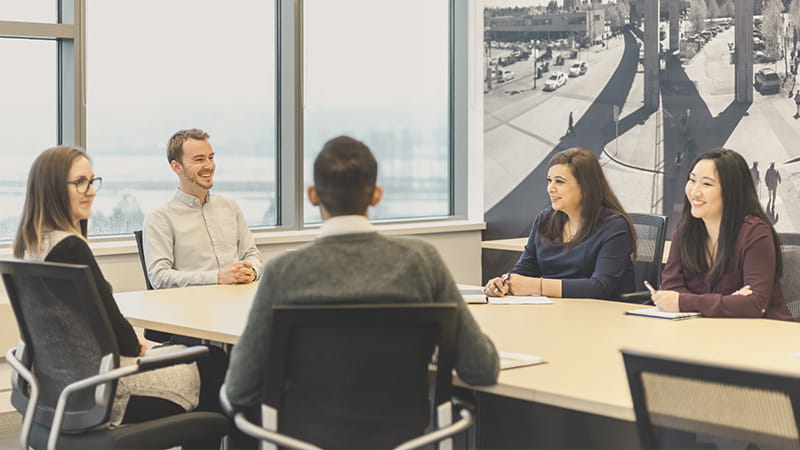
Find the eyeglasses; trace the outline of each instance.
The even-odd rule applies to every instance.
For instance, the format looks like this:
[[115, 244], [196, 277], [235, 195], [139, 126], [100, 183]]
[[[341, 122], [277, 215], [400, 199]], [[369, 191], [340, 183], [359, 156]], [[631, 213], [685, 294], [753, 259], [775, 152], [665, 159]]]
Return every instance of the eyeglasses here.
[[77, 192], [83, 194], [87, 192], [89, 187], [93, 185], [95, 189], [95, 192], [99, 190], [102, 184], [102, 177], [96, 177], [89, 179], [82, 177], [77, 180], [71, 181], [67, 181], [66, 184], [71, 184], [75, 186]]

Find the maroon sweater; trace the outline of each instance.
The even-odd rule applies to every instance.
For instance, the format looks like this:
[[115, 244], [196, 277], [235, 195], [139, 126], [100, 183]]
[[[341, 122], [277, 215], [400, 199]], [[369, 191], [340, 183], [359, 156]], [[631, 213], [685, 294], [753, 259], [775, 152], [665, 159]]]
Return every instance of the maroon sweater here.
[[[759, 218], [748, 217], [743, 224], [736, 241], [735, 253], [724, 274], [715, 284], [710, 284], [705, 278], [707, 271], [699, 273], [687, 271], [682, 265], [680, 252], [681, 242], [677, 231], [673, 235], [669, 256], [663, 272], [661, 289], [680, 292], [679, 303], [680, 312], [690, 312], [697, 311], [708, 317], [763, 317], [781, 320], [793, 320], [782, 292], [779, 278], [776, 274], [776, 259], [774, 243], [770, 226]], [[746, 285], [750, 285], [753, 294], [746, 296], [730, 294]]]

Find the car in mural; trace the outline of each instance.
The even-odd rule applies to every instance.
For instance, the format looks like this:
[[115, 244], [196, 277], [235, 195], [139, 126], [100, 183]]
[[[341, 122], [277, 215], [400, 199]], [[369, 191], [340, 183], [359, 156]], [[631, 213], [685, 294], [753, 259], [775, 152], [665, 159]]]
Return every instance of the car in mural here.
[[569, 77], [577, 77], [586, 73], [587, 69], [587, 65], [585, 61], [580, 61], [572, 64], [569, 70]]
[[773, 68], [762, 68], [754, 75], [754, 88], [762, 94], [773, 92], [771, 93], [777, 93], [780, 89], [781, 82], [780, 78]]
[[567, 80], [567, 75], [563, 72], [558, 71], [554, 71], [548, 78], [545, 83], [544, 91], [553, 91], [566, 84]]
[[509, 81], [514, 79], [515, 75], [514, 71], [508, 70], [498, 70], [496, 73], [496, 81], [499, 82], [504, 82]]

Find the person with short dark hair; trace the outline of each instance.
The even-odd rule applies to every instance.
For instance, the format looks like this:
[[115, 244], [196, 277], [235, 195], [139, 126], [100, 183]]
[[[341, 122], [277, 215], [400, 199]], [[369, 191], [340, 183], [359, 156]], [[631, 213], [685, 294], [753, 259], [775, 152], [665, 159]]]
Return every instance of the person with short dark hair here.
[[459, 378], [467, 383], [479, 385], [495, 384], [498, 374], [499, 364], [498, 354], [491, 340], [483, 334], [466, 305], [450, 273], [435, 248], [426, 242], [418, 239], [387, 236], [376, 233], [368, 219], [368, 207], [377, 205], [383, 194], [382, 187], [376, 184], [377, 162], [366, 144], [349, 137], [341, 136], [327, 142], [314, 162], [314, 185], [309, 187], [307, 193], [312, 205], [319, 207], [324, 221], [317, 238], [310, 244], [271, 259], [266, 263], [246, 326], [232, 353], [226, 380], [227, 395], [233, 404], [244, 406], [257, 405], [261, 400], [261, 390], [269, 362], [269, 356], [265, 350], [269, 348], [273, 306], [283, 304], [314, 303], [445, 302], [457, 304], [458, 316], [455, 368]]
[[148, 214], [143, 229], [143, 247], [148, 279], [155, 289], [181, 287], [196, 285], [249, 283], [256, 280], [262, 264], [261, 256], [239, 206], [234, 200], [210, 193], [216, 166], [215, 155], [206, 132], [199, 129], [178, 130], [170, 139], [167, 146], [167, 159], [171, 168], [178, 176], [180, 184], [175, 196], [164, 205]]
[[695, 161], [686, 182], [684, 206], [681, 219], [673, 236], [668, 259], [663, 272], [661, 289], [652, 295], [655, 304], [664, 311], [699, 312], [708, 317], [763, 317], [782, 320], [792, 320], [791, 315], [781, 289], [782, 260], [779, 239], [760, 203], [746, 162], [742, 156], [734, 151], [721, 148], [701, 154]]
[[488, 296], [519, 295], [541, 295], [554, 297], [618, 299], [621, 294], [634, 291], [634, 272], [631, 256], [635, 251], [635, 234], [631, 220], [612, 191], [594, 154], [583, 148], [574, 148], [556, 154], [549, 162], [547, 177], [547, 189], [552, 205], [540, 213], [533, 223], [528, 241], [520, 258], [508, 274], [490, 279], [484, 289]]

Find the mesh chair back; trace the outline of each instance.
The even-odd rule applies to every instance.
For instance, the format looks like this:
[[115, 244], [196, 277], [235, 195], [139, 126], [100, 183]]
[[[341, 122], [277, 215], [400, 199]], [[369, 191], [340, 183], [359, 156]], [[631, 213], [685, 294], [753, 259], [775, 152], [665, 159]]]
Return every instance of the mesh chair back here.
[[[144, 256], [143, 245], [142, 230], [135, 230], [133, 233], [135, 237], [139, 257], [143, 272], [143, 276], [145, 281], [147, 290], [152, 290], [154, 289], [149, 279], [148, 273]], [[143, 333], [145, 338], [151, 341], [163, 343], [170, 341], [173, 336], [172, 334], [150, 329], [145, 329]]]
[[[117, 343], [99, 296], [92, 274], [87, 266], [55, 263], [41, 263], [17, 260], [1, 260], [0, 270], [17, 322], [21, 338], [25, 342], [26, 360], [39, 383], [40, 395], [34, 422], [49, 428], [52, 422], [59, 395], [65, 386], [75, 381], [100, 373], [103, 355], [111, 355], [112, 369], [119, 365], [119, 357]], [[97, 391], [90, 389], [76, 393], [70, 397], [62, 429], [66, 431], [76, 431], [90, 428], [106, 422], [117, 384], [110, 382]], [[25, 412], [29, 392], [24, 387], [12, 392], [12, 403], [18, 411]]]
[[658, 215], [633, 213], [629, 214], [635, 228], [637, 250], [633, 260], [636, 288], [641, 289], [645, 280], [649, 281], [654, 287], [660, 286], [662, 259], [666, 235], [668, 217]]
[[142, 268], [147, 290], [153, 290], [153, 287], [149, 279], [148, 273], [144, 256], [143, 245], [142, 230], [135, 230], [133, 233], [135, 237], [139, 257]]
[[[450, 401], [456, 318], [455, 304], [401, 304], [361, 305], [302, 306], [275, 306], [268, 375], [264, 388], [264, 403], [278, 410], [278, 431], [326, 448], [388, 448], [423, 434], [431, 424], [431, 388], [435, 405]], [[435, 382], [431, 387], [429, 365], [435, 348], [438, 348]]]
[[781, 286], [783, 294], [793, 318], [796, 321], [800, 321], [800, 234], [788, 233], [780, 234], [783, 268], [783, 275], [781, 279]]
[[786, 448], [800, 448], [799, 423], [794, 411], [800, 406], [800, 378], [795, 378], [663, 358], [622, 350], [636, 414], [637, 426], [643, 448], [661, 448], [686, 445], [685, 441], [678, 445], [676, 440], [691, 436], [695, 441], [720, 439], [746, 444], [755, 444], [761, 447]]

